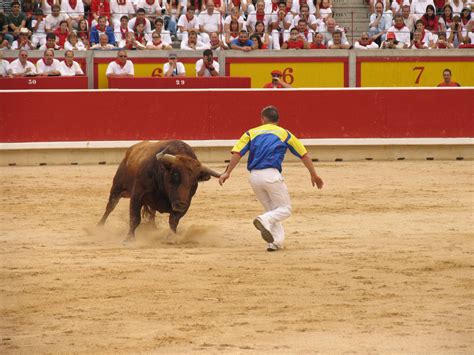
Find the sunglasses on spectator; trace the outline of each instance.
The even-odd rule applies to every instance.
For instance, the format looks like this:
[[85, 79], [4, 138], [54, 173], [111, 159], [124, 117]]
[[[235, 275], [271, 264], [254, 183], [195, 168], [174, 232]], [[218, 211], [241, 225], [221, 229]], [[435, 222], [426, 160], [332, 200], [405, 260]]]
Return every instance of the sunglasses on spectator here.
[[121, 55], [118, 57], [123, 58], [127, 58], [127, 56], [125, 55]]
[[151, 38], [155, 39], [159, 39], [161, 37], [157, 36], [154, 36]]

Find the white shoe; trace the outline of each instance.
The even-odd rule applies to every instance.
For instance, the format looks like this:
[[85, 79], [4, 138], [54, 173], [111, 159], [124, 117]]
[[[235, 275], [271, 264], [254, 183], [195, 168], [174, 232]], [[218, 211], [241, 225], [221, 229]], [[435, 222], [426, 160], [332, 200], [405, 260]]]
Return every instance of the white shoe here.
[[257, 217], [253, 222], [254, 225], [261, 233], [262, 238], [268, 243], [273, 243], [274, 239], [270, 231], [270, 227], [269, 223], [264, 221], [264, 220], [259, 217]]
[[275, 243], [268, 243], [267, 247], [267, 251], [270, 252], [272, 252], [277, 251], [282, 249], [282, 247]]

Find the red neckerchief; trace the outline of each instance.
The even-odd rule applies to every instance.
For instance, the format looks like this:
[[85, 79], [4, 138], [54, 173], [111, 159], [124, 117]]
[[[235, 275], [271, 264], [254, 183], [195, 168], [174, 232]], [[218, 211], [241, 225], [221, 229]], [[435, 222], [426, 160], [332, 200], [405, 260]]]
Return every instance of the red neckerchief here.
[[158, 46], [162, 44], [162, 41], [160, 37], [158, 44], [157, 42], [156, 44], [153, 40], [152, 42], [154, 46]]
[[324, 44], [320, 43], [322, 44], [318, 44], [312, 43], [310, 47], [312, 48], [310, 49], [325, 49], [327, 48]]
[[256, 15], [257, 22], [258, 21], [264, 21], [265, 16], [265, 12], [259, 13], [257, 10]]
[[305, 4], [306, 4], [306, 0], [299, 0], [299, 3], [300, 7]]
[[421, 44], [417, 44], [419, 43], [415, 42], [415, 47], [418, 49], [422, 49], [423, 47], [423, 42], [420, 41]]
[[400, 31], [401, 30], [405, 27], [405, 24], [403, 23], [399, 25], [395, 24], [394, 27], [398, 30]]
[[67, 67], [72, 68], [74, 63], [72, 61], [70, 65], [68, 64], [67, 64], [66, 60], [64, 63], [65, 63]]
[[56, 46], [54, 43], [52, 46], [47, 43], [46, 44], [46, 48], [49, 49], [55, 49], [56, 47]]
[[125, 63], [122, 64], [117, 58], [115, 61], [122, 69], [123, 69], [126, 64], [126, 60]]
[[438, 43], [438, 48], [445, 49], [443, 48], [447, 48], [446, 44], [442, 43]]
[[145, 33], [140, 33], [136, 32], [135, 34], [135, 38], [138, 42], [143, 44], [143, 42], [145, 38]]
[[240, 8], [241, 2], [241, 0], [232, 0], [232, 2], [234, 5], [235, 6], [239, 8]]
[[214, 3], [215, 7], [219, 8], [221, 5], [221, 0], [214, 0]]
[[272, 2], [272, 11], [277, 11], [279, 3], [277, 2], [278, 3]]
[[461, 20], [463, 24], [463, 25], [467, 25], [469, 21], [468, 19], [462, 18], [461, 19]]
[[55, 5], [54, 4], [54, 0], [47, 0], [47, 3], [51, 6]]
[[141, 24], [146, 25], [146, 20], [143, 18], [136, 18], [135, 24], [134, 27], [134, 31], [138, 25]]
[[151, 6], [152, 5], [154, 4], [155, 0], [146, 0], [146, 3]]
[[360, 41], [359, 40], [359, 45], [360, 45], [365, 47], [371, 44], [372, 42], [372, 40], [369, 40], [367, 44], [360, 43], [362, 42]]
[[122, 6], [126, 4], [126, 0], [117, 0], [117, 4]]
[[75, 9], [77, 5], [77, 0], [69, 0], [69, 4], [72, 9]]
[[43, 57], [42, 60], [45, 66], [50, 66], [54, 64], [54, 59], [51, 64], [47, 64], [45, 59]]
[[425, 27], [429, 30], [434, 31], [432, 30], [437, 30], [437, 29], [436, 23], [438, 20], [437, 16], [432, 16], [431, 18], [425, 14], [424, 16], [423, 14], [423, 19], [425, 23]]
[[102, 30], [101, 27], [98, 25], [96, 25], [96, 30], [97, 28], [98, 32], [106, 32], [106, 26], [102, 27], [104, 28]]
[[120, 26], [121, 37], [122, 39], [126, 39], [128, 31], [128, 27], [124, 29], [121, 27]]

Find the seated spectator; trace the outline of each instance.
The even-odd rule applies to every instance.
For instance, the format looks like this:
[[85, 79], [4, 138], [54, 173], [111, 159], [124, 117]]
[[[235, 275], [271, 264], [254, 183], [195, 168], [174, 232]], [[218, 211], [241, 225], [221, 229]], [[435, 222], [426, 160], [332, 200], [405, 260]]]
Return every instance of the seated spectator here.
[[99, 36], [99, 43], [93, 45], [90, 49], [95, 50], [112, 50], [116, 48], [115, 46], [109, 43], [108, 44], [109, 39], [108, 35], [104, 33], [101, 33]]
[[448, 3], [452, 6], [453, 10], [453, 14], [456, 15], [460, 16], [462, 10], [465, 2], [462, 0], [450, 0], [445, 2]]
[[61, 12], [65, 14], [70, 18], [71, 24], [71, 28], [77, 29], [80, 20], [84, 19], [84, 2], [80, 0], [61, 0]]
[[324, 36], [320, 33], [316, 33], [313, 37], [313, 41], [310, 45], [310, 49], [327, 49], [327, 47], [328, 46], [324, 45]]
[[32, 35], [31, 40], [34, 48], [44, 45], [46, 41], [45, 18], [41, 9], [37, 9], [33, 14], [31, 24]]
[[265, 31], [265, 27], [263, 22], [261, 21], [257, 21], [255, 25], [255, 30], [253, 34], [258, 35], [260, 38], [262, 44], [262, 48], [258, 48], [261, 49], [270, 49], [270, 42], [268, 33]]
[[172, 46], [167, 43], [163, 42], [161, 36], [158, 32], [157, 33], [156, 31], [152, 33], [152, 40], [147, 42], [146, 49], [157, 50], [168, 50], [172, 49]]
[[[284, 31], [289, 30], [293, 23], [294, 15], [293, 17], [292, 13], [287, 11], [285, 2], [280, 2], [277, 11], [273, 13], [272, 24], [271, 28], [279, 33], [283, 34]], [[281, 43], [283, 43], [283, 37]]]
[[[226, 34], [233, 31], [239, 33], [239, 31], [243, 29], [246, 30], [246, 24], [244, 19], [240, 12], [239, 7], [235, 6], [231, 7], [230, 15], [225, 18], [224, 23], [224, 33]], [[231, 22], [235, 22], [237, 25], [237, 27], [231, 30], [230, 26]]]
[[6, 39], [5, 38], [6, 34], [0, 33], [0, 51], [7, 50], [11, 49], [10, 48], [10, 44], [8, 40]]
[[155, 24], [155, 32], [156, 32], [160, 34], [163, 42], [168, 44], [171, 45], [172, 43], [171, 35], [169, 31], [165, 30], [164, 29], [164, 22], [162, 18], [157, 18], [155, 21], [154, 26]]
[[308, 8], [308, 13], [313, 14], [313, 15], [317, 13], [317, 7], [320, 3], [320, 1], [315, 2], [306, 0], [299, 0], [297, 1], [293, 1], [291, 7], [291, 12], [298, 14], [301, 13], [301, 7], [303, 6], [307, 6]]
[[[248, 14], [249, 12], [254, 11], [254, 6], [252, 1], [248, 2], [248, 0], [232, 0], [227, 2], [227, 12], [231, 12], [234, 8], [238, 10], [242, 13], [244, 14]], [[250, 5], [251, 9], [249, 11], [249, 7]]]
[[433, 48], [438, 49], [449, 49], [453, 48], [453, 44], [448, 42], [446, 35], [443, 31], [438, 34], [438, 38], [436, 42], [434, 43]]
[[48, 14], [45, 19], [45, 29], [47, 33], [53, 33], [58, 27], [59, 29], [60, 24], [62, 21], [66, 21], [68, 26], [70, 30], [72, 30], [71, 23], [71, 21], [68, 15], [60, 12], [60, 5], [56, 4], [51, 7], [51, 14]]
[[439, 19], [440, 25], [443, 31], [447, 31], [445, 30], [450, 27], [453, 23], [453, 10], [451, 6], [452, 5], [447, 4], [443, 7], [443, 11], [442, 14]]
[[9, 76], [9, 69], [10, 63], [6, 60], [3, 59], [3, 53], [4, 52], [0, 51], [0, 77], [4, 77]]
[[468, 26], [466, 30], [466, 34], [464, 44], [474, 45], [474, 24], [472, 21]]
[[18, 34], [17, 40], [13, 41], [11, 48], [13, 50], [23, 49], [26, 50], [32, 50], [37, 48], [32, 44], [32, 43], [29, 38], [29, 34], [30, 34], [29, 30], [26, 28], [21, 28], [19, 35]]
[[[14, 39], [14, 36], [10, 33], [8, 33], [9, 29], [9, 27], [8, 16], [4, 14], [4, 13], [0, 11], [0, 33], [2, 36], [2, 40], [7, 40], [10, 46]], [[25, 23], [26, 25], [26, 20]]]
[[106, 71], [106, 75], [108, 78], [115, 77], [134, 77], [134, 66], [131, 60], [127, 60], [127, 52], [124, 50], [119, 50], [117, 55], [117, 59], [109, 64]]
[[156, 18], [161, 16], [162, 12], [161, 0], [140, 0], [138, 3], [138, 8], [141, 8], [145, 10], [146, 16], [150, 21], [154, 22]]
[[59, 50], [60, 48], [56, 43], [56, 37], [54, 33], [48, 33], [46, 36], [46, 43], [43, 45], [38, 49], [43, 51], [47, 49]]
[[435, 13], [439, 18], [443, 13], [443, 9], [446, 3], [446, 0], [433, 0], [433, 2], [435, 9]]
[[119, 47], [121, 47], [119, 43], [126, 40], [127, 38], [127, 34], [131, 32], [131, 33], [135, 32], [133, 30], [129, 29], [128, 22], [129, 24], [129, 20], [128, 16], [125, 15], [120, 18], [120, 24], [116, 24], [114, 28], [115, 40]]
[[348, 41], [344, 42], [343, 41], [342, 31], [335, 31], [333, 34], [332, 41], [331, 39], [328, 43], [328, 48], [331, 49], [348, 49], [351, 47]]
[[401, 44], [402, 48], [407, 48], [410, 44], [410, 31], [403, 21], [403, 17], [401, 14], [397, 14], [394, 18], [394, 26], [390, 27], [387, 32], [395, 33], [396, 41]]
[[263, 88], [271, 88], [275, 89], [280, 88], [291, 88], [291, 85], [286, 83], [282, 80], [282, 74], [281, 72], [277, 70], [273, 70], [271, 73], [272, 80], [271, 82], [264, 85]]
[[107, 20], [105, 16], [100, 16], [98, 19], [98, 24], [91, 29], [90, 34], [90, 41], [91, 45], [94, 45], [99, 43], [99, 38], [101, 34], [105, 34], [107, 37], [107, 42], [112, 45], [115, 44], [115, 36], [112, 27], [106, 25]]
[[333, 19], [335, 18], [328, 18], [326, 21], [326, 31], [324, 32], [319, 32], [323, 34], [324, 38], [324, 43], [327, 47], [329, 41], [332, 40], [332, 36], [335, 31], [340, 31], [342, 34], [342, 43], [348, 42], [346, 36], [344, 32], [344, 28], [341, 27], [337, 25], [335, 20]]
[[203, 53], [203, 58], [198, 60], [196, 63], [196, 77], [202, 77], [219, 76], [219, 63], [213, 59], [213, 53], [211, 49], [206, 49]]
[[61, 21], [59, 28], [58, 28], [52, 32], [56, 35], [56, 42], [58, 46], [62, 49], [64, 48], [64, 45], [69, 35], [69, 30], [67, 21]]
[[304, 20], [307, 25], [307, 27], [313, 31], [319, 31], [319, 32], [323, 31], [325, 27], [324, 22], [323, 20], [318, 20], [315, 16], [315, 15], [310, 13], [309, 10], [309, 6], [306, 4], [300, 6], [300, 11], [299, 15], [295, 16], [293, 22], [294, 25], [297, 26], [300, 20]]
[[65, 57], [64, 61], [60, 63], [59, 69], [61, 77], [62, 76], [77, 76], [84, 75], [84, 73], [80, 65], [75, 61], [74, 60], [74, 52], [71, 50], [66, 50], [64, 56], [65, 54]]
[[146, 18], [145, 11], [144, 9], [140, 8], [139, 8], [136, 13], [136, 17], [131, 18], [128, 23], [129, 30], [130, 30], [136, 33], [137, 31], [137, 25], [142, 24], [144, 28], [144, 32], [148, 34], [152, 33], [150, 20]]
[[89, 49], [90, 45], [90, 37], [88, 23], [85, 19], [79, 21], [77, 34], [79, 39], [80, 39], [86, 48], [87, 49]]
[[300, 19], [295, 27], [296, 28], [297, 28], [301, 36], [303, 36], [308, 43], [311, 43], [313, 38], [314, 32], [313, 30], [308, 28], [308, 25], [305, 19]]
[[317, 8], [316, 12], [316, 16], [319, 20], [320, 17], [322, 20], [326, 20], [329, 18], [333, 17], [332, 8], [332, 4], [330, 0], [317, 0], [317, 4], [316, 8]]
[[255, 26], [258, 21], [262, 21], [265, 26], [265, 31], [268, 32], [272, 24], [273, 20], [273, 16], [270, 12], [268, 13], [265, 12], [265, 4], [263, 0], [258, 0], [256, 4], [256, 11], [249, 13], [247, 20], [247, 30], [253, 33], [255, 30]]
[[248, 52], [254, 49], [258, 49], [255, 43], [249, 39], [249, 36], [246, 30], [241, 30], [239, 34], [239, 37], [231, 42], [230, 48], [235, 50], [239, 50], [243, 51]]
[[370, 50], [371, 49], [379, 49], [379, 47], [376, 43], [371, 40], [367, 32], [363, 32], [361, 35], [360, 39], [354, 43], [354, 49]]
[[177, 33], [177, 37], [179, 40], [183, 40], [187, 34], [189, 30], [195, 30], [195, 31], [199, 30], [199, 24], [198, 19], [195, 15], [195, 10], [194, 6], [189, 6], [186, 11], [186, 14], [181, 15], [178, 21], [177, 26], [178, 28]]
[[165, 9], [165, 29], [175, 38], [177, 31], [177, 20], [182, 13], [187, 4], [187, 0], [177, 0], [175, 1], [163, 1]]
[[164, 64], [163, 70], [164, 76], [165, 77], [182, 77], [186, 76], [185, 68], [183, 64], [184, 63], [178, 62], [177, 54], [175, 53], [170, 53], [168, 56], [168, 62]]
[[10, 37], [5, 37], [12, 43], [13, 39], [18, 37], [21, 29], [26, 27], [26, 21], [27, 19], [25, 14], [21, 10], [21, 4], [17, 1], [13, 1], [11, 4], [11, 12], [7, 19], [8, 26], [8, 30]]
[[411, 3], [410, 12], [415, 15], [416, 19], [418, 20], [425, 14], [427, 6], [430, 5], [434, 6], [434, 4], [433, 0], [412, 0]]
[[388, 32], [386, 37], [385, 41], [383, 41], [380, 47], [380, 49], [398, 49], [403, 48], [403, 44], [399, 43], [396, 38], [395, 34], [392, 32]]
[[110, 21], [111, 15], [110, 4], [109, 0], [91, 0], [90, 6], [91, 20], [91, 27], [93, 27], [97, 25], [99, 17], [101, 16], [105, 16], [106, 18], [106, 23], [110, 23], [108, 24], [111, 25], [111, 19]]
[[433, 45], [433, 36], [431, 32], [425, 29], [425, 28], [424, 24], [422, 20], [417, 20], [416, 23], [416, 28], [415, 32], [419, 30], [422, 36], [421, 41], [425, 44], [423, 45], [429, 48]]
[[135, 35], [133, 32], [128, 32], [125, 39], [120, 41], [118, 44], [118, 48], [119, 48], [126, 50], [132, 50], [145, 49], [146, 47], [136, 40]]
[[380, 3], [375, 3], [375, 12], [370, 17], [369, 34], [372, 39], [379, 44], [384, 38], [387, 31], [391, 26], [392, 22], [391, 16], [383, 12], [383, 5]]
[[44, 52], [44, 57], [38, 60], [36, 64], [37, 74], [41, 76], [60, 76], [60, 61], [54, 58], [54, 50], [50, 49], [46, 49]]
[[24, 50], [20, 50], [18, 58], [10, 63], [9, 70], [9, 74], [14, 77], [31, 76], [37, 74], [36, 69], [33, 63], [27, 60], [28, 58], [28, 52]]
[[71, 32], [73, 33], [70, 33], [66, 42], [65, 41], [64, 49], [67, 50], [77, 50], [81, 51], [86, 50], [86, 48], [75, 32]]
[[471, 12], [470, 8], [466, 7], [464, 8], [463, 8], [460, 15], [461, 19], [461, 24], [464, 30], [465, 29], [466, 29], [471, 22]]
[[110, 11], [111, 15], [110, 20], [110, 26], [114, 26], [120, 22], [120, 18], [125, 15], [130, 18], [135, 15], [135, 8], [134, 8], [131, 0], [110, 0]]
[[439, 32], [439, 19], [436, 15], [434, 6], [430, 4], [426, 8], [426, 12], [421, 18], [426, 29], [427, 30], [431, 32], [435, 32], [435, 33]]
[[404, 2], [402, 6], [402, 13], [403, 21], [410, 31], [410, 33], [413, 33], [415, 29], [415, 24], [417, 20], [416, 16], [410, 12], [410, 4], [408, 0], [406, 1], [408, 2]]
[[240, 30], [239, 31], [239, 26], [238, 22], [233, 20], [229, 24], [229, 31], [226, 31], [225, 34], [225, 42], [228, 48], [229, 47], [230, 47], [231, 42], [236, 39], [238, 39]]
[[143, 23], [139, 23], [139, 24], [135, 26], [135, 30], [134, 34], [135, 36], [135, 40], [140, 43], [143, 48], [141, 49], [144, 49], [146, 45], [147, 41], [151, 40], [153, 38], [149, 38], [152, 37], [146, 33], [145, 30], [145, 26]]
[[198, 38], [197, 32], [193, 30], [189, 30], [191, 31], [188, 31], [188, 37], [187, 41], [185, 40], [182, 41], [180, 47], [183, 50], [199, 50], [208, 49], [209, 45], [205, 44], [200, 40]]
[[285, 41], [281, 47], [281, 49], [309, 49], [309, 44], [305, 37], [300, 33], [298, 29], [294, 27], [294, 28], [291, 29], [290, 34], [290, 38], [286, 41]]
[[209, 45], [211, 50], [223, 50], [228, 49], [227, 45], [220, 39], [220, 35], [216, 32], [211, 32], [210, 37], [210, 41]]
[[443, 70], [443, 82], [437, 85], [437, 87], [459, 87], [462, 86], [458, 83], [451, 80], [452, 73], [450, 69], [449, 70], [448, 68]]
[[249, 39], [252, 41], [255, 47], [255, 49], [263, 49], [263, 44], [260, 37], [256, 34], [252, 34]]
[[202, 39], [204, 43], [208, 43], [210, 39], [209, 37], [210, 33], [215, 32], [222, 33], [222, 20], [221, 15], [216, 9], [215, 11], [214, 1], [208, 0], [206, 7], [207, 7], [206, 11], [201, 12], [198, 19], [199, 23], [199, 29]]
[[213, 0], [214, 4], [214, 6], [215, 10], [219, 12], [221, 14], [226, 14], [226, 5], [227, 1], [223, 0]]
[[421, 30], [417, 29], [414, 34], [414, 38], [411, 42], [410, 46], [408, 47], [411, 49], [426, 49], [430, 48], [423, 42], [423, 34]]
[[472, 36], [471, 38], [467, 36], [465, 38], [464, 36], [463, 42], [457, 47], [460, 49], [472, 49], [474, 48], [474, 44], [471, 42]]

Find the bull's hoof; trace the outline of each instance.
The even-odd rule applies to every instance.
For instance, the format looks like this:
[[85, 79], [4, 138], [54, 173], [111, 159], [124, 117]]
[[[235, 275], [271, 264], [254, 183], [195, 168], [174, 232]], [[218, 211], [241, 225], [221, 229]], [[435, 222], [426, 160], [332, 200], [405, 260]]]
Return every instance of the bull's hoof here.
[[134, 243], [135, 242], [135, 238], [133, 237], [128, 237], [122, 241], [122, 245], [129, 245]]

